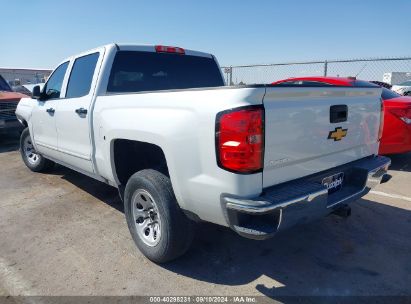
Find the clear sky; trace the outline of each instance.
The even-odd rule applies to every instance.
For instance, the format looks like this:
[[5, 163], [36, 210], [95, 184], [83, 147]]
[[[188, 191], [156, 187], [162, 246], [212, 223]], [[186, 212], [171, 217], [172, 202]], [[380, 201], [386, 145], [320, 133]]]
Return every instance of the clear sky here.
[[2, 39], [0, 46], [0, 67], [18, 67], [51, 68], [66, 57], [97, 46], [113, 42], [133, 42], [137, 43], [173, 45], [212, 53], [216, 55], [222, 65], [229, 65], [325, 59], [356, 58], [390, 56], [411, 56], [411, 0], [354, 0], [336, 1], [328, 0], [286, 1], [264, 0], [260, 1], [230, 0], [211, 1], [167, 0], [144, 1], [132, 0], [32, 0], [2, 1], [1, 8]]

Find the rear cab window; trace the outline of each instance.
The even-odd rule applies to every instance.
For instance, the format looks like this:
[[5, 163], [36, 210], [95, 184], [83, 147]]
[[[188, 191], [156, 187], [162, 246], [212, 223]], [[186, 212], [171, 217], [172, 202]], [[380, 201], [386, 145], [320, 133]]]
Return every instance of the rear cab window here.
[[145, 91], [172, 90], [195, 88], [215, 87], [224, 86], [224, 81], [219, 68], [217, 64], [213, 58], [197, 56], [174, 54], [137, 51], [117, 51], [112, 67], [107, 88], [108, 93], [138, 92]]

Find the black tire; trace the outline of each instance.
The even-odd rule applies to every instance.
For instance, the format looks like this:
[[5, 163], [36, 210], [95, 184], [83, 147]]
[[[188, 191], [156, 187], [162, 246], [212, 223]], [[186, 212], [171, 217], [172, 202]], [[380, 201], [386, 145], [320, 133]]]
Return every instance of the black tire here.
[[411, 91], [407, 91], [409, 92], [405, 92], [404, 95], [405, 96], [411, 96]]
[[[157, 263], [163, 263], [168, 262], [177, 258], [184, 254], [188, 249], [192, 241], [194, 235], [195, 223], [185, 215], [178, 205], [172, 187], [170, 179], [163, 174], [155, 170], [150, 169], [146, 169], [138, 172], [131, 176], [126, 185], [124, 197], [125, 214], [129, 230], [135, 243], [141, 252], [150, 260]], [[138, 220], [133, 212], [136, 196], [143, 191], [147, 192], [152, 198], [154, 209], [158, 214], [160, 224], [158, 228], [160, 232], [160, 236], [155, 245], [148, 245], [141, 235], [141, 227], [140, 230], [140, 236], [138, 230]], [[155, 219], [148, 218], [144, 221], [150, 221]], [[143, 208], [141, 210], [145, 213], [147, 209]]]
[[30, 135], [29, 128], [25, 128], [22, 132], [20, 138], [20, 150], [21, 156], [25, 164], [31, 171], [36, 172], [42, 172], [46, 171], [52, 167], [56, 164], [52, 161], [45, 158], [34, 150], [34, 146], [32, 149], [32, 155], [36, 155], [35, 159], [30, 158], [26, 152], [27, 150], [28, 152], [27, 145], [27, 140], [32, 146], [31, 142], [31, 138]]

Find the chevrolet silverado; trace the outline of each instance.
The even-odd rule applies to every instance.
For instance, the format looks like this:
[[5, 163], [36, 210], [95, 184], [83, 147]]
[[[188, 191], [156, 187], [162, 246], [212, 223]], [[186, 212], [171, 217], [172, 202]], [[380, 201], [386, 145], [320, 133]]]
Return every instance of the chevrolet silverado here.
[[229, 227], [242, 236], [254, 239], [266, 239], [287, 228], [314, 220], [331, 213], [348, 214], [348, 204], [363, 196], [373, 187], [386, 180], [390, 159], [377, 155], [382, 126], [381, 88], [370, 83], [353, 87], [339, 87], [310, 83], [306, 85], [256, 85], [232, 87], [226, 86], [219, 66], [214, 55], [177, 47], [122, 44], [110, 44], [66, 59], [58, 65], [41, 91], [39, 87], [33, 88], [33, 97], [21, 100], [16, 111], [17, 117], [26, 128], [21, 137], [21, 156], [27, 167], [36, 172], [47, 170], [56, 162], [117, 188], [123, 201], [128, 227], [136, 245], [145, 256], [159, 264], [180, 257], [189, 247], [197, 221], [206, 221]]

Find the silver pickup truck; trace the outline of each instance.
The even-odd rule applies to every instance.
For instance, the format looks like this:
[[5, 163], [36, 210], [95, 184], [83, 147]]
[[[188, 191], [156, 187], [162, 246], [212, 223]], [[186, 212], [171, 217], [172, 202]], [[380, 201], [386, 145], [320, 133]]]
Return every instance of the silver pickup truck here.
[[21, 155], [28, 168], [35, 172], [47, 170], [56, 162], [117, 188], [124, 203], [128, 227], [137, 246], [149, 259], [159, 263], [177, 258], [189, 248], [197, 221], [206, 221], [229, 227], [241, 235], [253, 239], [265, 239], [284, 229], [333, 213], [349, 214], [348, 204], [363, 196], [374, 186], [385, 180], [390, 160], [377, 155], [382, 125], [381, 88], [360, 82], [352, 87], [335, 87], [316, 84], [301, 87], [266, 85], [227, 87], [215, 57], [210, 54], [175, 47], [111, 44], [65, 59], [52, 73], [42, 91], [36, 86], [33, 90], [33, 98], [22, 99], [16, 111], [17, 117], [26, 128], [21, 137]]

